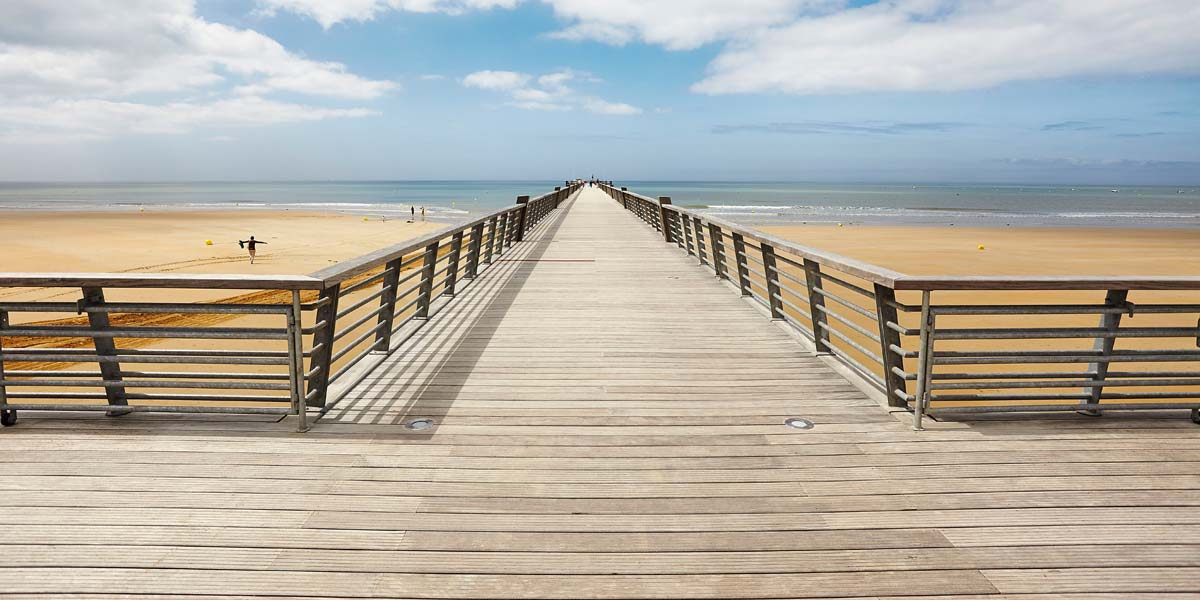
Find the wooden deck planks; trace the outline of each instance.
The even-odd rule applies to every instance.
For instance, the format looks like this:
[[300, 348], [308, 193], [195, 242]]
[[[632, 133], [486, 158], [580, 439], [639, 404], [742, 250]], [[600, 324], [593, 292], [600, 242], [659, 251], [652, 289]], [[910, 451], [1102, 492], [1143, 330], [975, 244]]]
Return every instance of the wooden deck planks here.
[[[486, 275], [442, 311], [304, 436], [266, 418], [133, 415], [119, 419], [23, 415], [20, 426], [0, 432], [0, 510], [5, 516], [0, 597], [27, 598], [535, 598], [939, 598], [1037, 600], [1163, 599], [1200, 596], [1200, 430], [1181, 419], [1004, 418], [930, 425], [916, 434], [722, 284], [601, 193], [588, 190], [547, 218]], [[801, 415], [818, 423], [811, 432], [786, 429], [782, 420]], [[408, 431], [403, 424], [419, 416], [435, 420], [431, 430]]]

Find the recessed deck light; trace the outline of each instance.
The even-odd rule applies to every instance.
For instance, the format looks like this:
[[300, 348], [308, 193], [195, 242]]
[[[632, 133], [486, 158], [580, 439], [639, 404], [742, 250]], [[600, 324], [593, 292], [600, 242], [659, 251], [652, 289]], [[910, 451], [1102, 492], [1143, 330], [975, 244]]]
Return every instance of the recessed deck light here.
[[816, 426], [812, 421], [801, 418], [789, 418], [784, 421], [785, 426], [795, 429], [806, 430], [812, 429]]
[[412, 420], [405, 424], [405, 428], [412, 430], [425, 430], [433, 427], [434, 423], [432, 419], [426, 418], [421, 418]]

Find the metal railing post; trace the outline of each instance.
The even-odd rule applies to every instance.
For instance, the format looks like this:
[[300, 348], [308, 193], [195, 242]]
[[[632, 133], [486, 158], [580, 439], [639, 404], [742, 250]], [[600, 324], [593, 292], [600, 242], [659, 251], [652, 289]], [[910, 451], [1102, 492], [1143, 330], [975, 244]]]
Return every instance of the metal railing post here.
[[299, 290], [293, 290], [291, 294], [291, 306], [286, 315], [288, 338], [288, 356], [290, 392], [292, 399], [292, 405], [297, 417], [297, 432], [305, 432], [309, 429], [304, 387], [302, 315], [301, 299]]
[[328, 391], [328, 381], [331, 374], [331, 363], [340, 291], [340, 284], [335, 284], [321, 290], [319, 298], [320, 305], [315, 316], [317, 330], [314, 332], [310, 360], [310, 370], [314, 371], [309, 380], [308, 394], [313, 396], [309, 402], [312, 406], [325, 408]]
[[742, 296], [751, 296], [751, 292], [748, 262], [745, 253], [745, 245], [743, 236], [738, 233], [732, 233], [735, 257], [735, 263], [737, 267], [739, 288]]
[[415, 313], [413, 318], [420, 319], [428, 319], [431, 304], [434, 272], [437, 260], [437, 255], [440, 243], [435, 241], [427, 246], [423, 254], [422, 267]]
[[[1108, 359], [1112, 356], [1116, 340], [1116, 336], [1098, 336], [1095, 340], [1093, 348], [1099, 352], [1100, 361], [1089, 364], [1087, 377], [1094, 381], [1103, 382], [1106, 378], [1111, 364]], [[1099, 326], [1104, 333], [1114, 333], [1118, 331], [1123, 315], [1118, 312], [1102, 314]], [[1106, 292], [1105, 306], [1109, 308], [1118, 308], [1127, 306], [1128, 290], [1110, 290]], [[1095, 386], [1084, 390], [1088, 397], [1083, 403], [1095, 405], [1100, 403], [1103, 390], [1103, 386]], [[1102, 416], [1101, 409], [1088, 408], [1077, 412], [1091, 416]]]
[[916, 401], [913, 413], [913, 431], [923, 431], [923, 418], [929, 392], [933, 358], [933, 339], [932, 334], [934, 316], [930, 304], [931, 293], [923, 290], [922, 299], [920, 333], [920, 349], [918, 355], [918, 377], [916, 387]]
[[682, 247], [689, 256], [693, 255], [692, 240], [690, 231], [689, 220], [685, 215], [680, 214], [678, 220], [682, 237]]
[[773, 246], [760, 242], [767, 293], [767, 299], [772, 319], [780, 320], [784, 318], [777, 263]]
[[672, 204], [670, 197], [663, 196], [658, 198], [659, 209], [658, 214], [659, 223], [658, 228], [662, 233], [666, 242], [671, 243], [672, 239], [670, 228], [668, 225], [669, 211], [666, 207]]
[[379, 328], [376, 332], [376, 342], [372, 350], [379, 352], [389, 352], [397, 297], [402, 260], [398, 258], [384, 265], [387, 272], [382, 281], [383, 290], [380, 299], [381, 310], [377, 320]]
[[805, 258], [803, 262], [806, 278], [806, 282], [815, 350], [819, 353], [828, 351], [831, 346], [830, 341], [830, 335], [827, 329], [827, 317], [823, 309], [825, 305], [824, 297], [818, 290], [822, 290], [822, 284], [819, 263]]
[[484, 224], [480, 223], [473, 226], [471, 232], [471, 238], [469, 243], [466, 268], [465, 279], [474, 279], [478, 273], [481, 245], [484, 228]]
[[889, 406], [898, 407], [907, 407], [907, 403], [895, 394], [895, 390], [907, 394], [907, 386], [904, 377], [895, 371], [903, 371], [903, 358], [893, 351], [892, 347], [901, 347], [900, 333], [888, 325], [888, 321], [899, 326], [898, 312], [895, 305], [895, 293], [893, 289], [881, 284], [874, 284], [874, 289], [878, 330], [881, 343], [881, 357], [883, 362], [884, 380], [887, 384], [886, 396]]
[[[14, 421], [10, 422], [10, 419], [15, 419], [15, 413], [10, 413], [7, 407], [7, 387], [4, 382], [5, 376], [3, 353], [3, 336], [0, 336], [0, 417], [3, 417], [5, 426], [11, 425]], [[8, 311], [0, 310], [0, 329], [4, 329], [8, 327], [9, 323]]]
[[517, 224], [515, 235], [515, 242], [521, 242], [524, 238], [524, 232], [528, 225], [528, 210], [529, 196], [518, 196], [516, 202], [520, 207], [518, 211]]
[[626, 187], [622, 187], [619, 195], [623, 208], [628, 209], [628, 195]]
[[[92, 338], [97, 357], [106, 357], [110, 360], [98, 360], [99, 367], [103, 381], [107, 383], [123, 382], [121, 364], [116, 360], [117, 354], [114, 338], [98, 336]], [[103, 306], [105, 302], [103, 289], [99, 287], [82, 287], [83, 298], [79, 302], [81, 311], [94, 306]], [[108, 386], [104, 388], [108, 404], [112, 406], [128, 406], [127, 392], [124, 385]], [[109, 313], [94, 311], [86, 311], [89, 325], [94, 330], [102, 330], [110, 327]], [[107, 416], [119, 416], [130, 412], [126, 410], [114, 409], [107, 412]]]
[[713, 253], [713, 266], [715, 274], [718, 278], [728, 279], [727, 268], [724, 247], [724, 237], [720, 227], [711, 223], [708, 225], [709, 231], [709, 236]]
[[699, 217], [691, 217], [693, 224], [693, 231], [696, 244], [697, 256], [701, 265], [708, 265], [708, 258], [707, 256], [708, 250], [705, 243], [704, 234], [704, 227], [702, 221]]
[[463, 235], [460, 230], [454, 234], [451, 239], [451, 243], [445, 280], [444, 295], [451, 298], [455, 295], [462, 244]]
[[494, 252], [498, 235], [498, 228], [497, 228], [499, 217], [492, 217], [488, 222], [490, 231], [484, 259], [484, 263], [490, 265], [493, 261]]
[[559, 208], [560, 203], [564, 194], [561, 187], [555, 187], [554, 204], [555, 209]]

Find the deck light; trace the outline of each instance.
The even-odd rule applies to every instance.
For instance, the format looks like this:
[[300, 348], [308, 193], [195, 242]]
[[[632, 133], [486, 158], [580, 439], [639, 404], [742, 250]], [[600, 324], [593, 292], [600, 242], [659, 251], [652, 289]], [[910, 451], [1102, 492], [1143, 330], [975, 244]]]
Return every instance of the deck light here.
[[412, 430], [423, 430], [431, 428], [434, 423], [432, 419], [426, 418], [421, 418], [412, 420], [405, 424], [405, 428]]
[[794, 429], [807, 430], [812, 429], [816, 426], [812, 421], [801, 418], [789, 418], [784, 421], [785, 425]]

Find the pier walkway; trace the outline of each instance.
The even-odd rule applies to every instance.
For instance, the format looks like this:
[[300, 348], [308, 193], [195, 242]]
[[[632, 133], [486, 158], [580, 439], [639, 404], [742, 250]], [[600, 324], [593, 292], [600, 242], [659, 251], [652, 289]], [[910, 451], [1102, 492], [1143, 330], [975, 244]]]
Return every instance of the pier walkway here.
[[[0, 511], [0, 598], [521, 598], [841, 598], [1180, 599], [1200, 593], [1200, 434], [1189, 420], [1146, 415], [1117, 419], [1048, 418], [926, 422], [926, 431], [914, 432], [907, 412], [879, 404], [800, 340], [596, 188], [587, 188], [549, 215], [301, 435], [288, 420], [251, 415], [129, 415], [125, 417], [22, 415], [20, 425], [0, 432]], [[785, 426], [792, 417], [813, 422], [811, 430]]]

